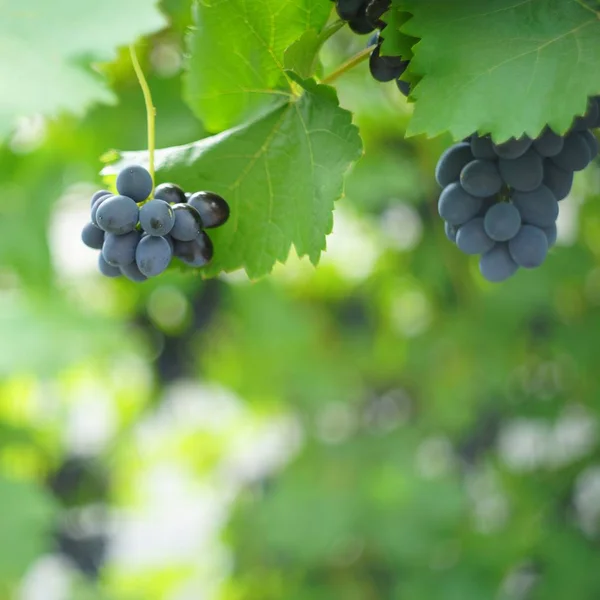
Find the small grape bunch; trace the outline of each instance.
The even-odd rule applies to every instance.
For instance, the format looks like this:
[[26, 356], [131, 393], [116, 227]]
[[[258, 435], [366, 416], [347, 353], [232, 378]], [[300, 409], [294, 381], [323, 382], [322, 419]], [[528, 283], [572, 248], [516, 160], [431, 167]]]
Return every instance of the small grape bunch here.
[[409, 66], [409, 61], [400, 56], [381, 55], [381, 47], [384, 39], [381, 33], [386, 27], [386, 23], [381, 19], [391, 7], [391, 0], [335, 0], [337, 13], [342, 20], [347, 21], [351, 30], [358, 34], [372, 33], [367, 43], [367, 47], [374, 47], [369, 59], [369, 67], [372, 77], [377, 81], [382, 83], [395, 81], [398, 89], [404, 96], [408, 97], [411, 90], [410, 83], [405, 81], [400, 78]]
[[123, 169], [118, 175], [116, 181], [117, 195], [105, 190], [97, 191], [91, 198], [91, 220], [82, 229], [82, 242], [90, 248], [100, 250], [98, 261], [99, 272], [108, 277], [124, 276], [133, 281], [140, 282], [165, 272], [174, 256], [187, 265], [199, 268], [208, 264], [213, 256], [213, 245], [205, 230], [221, 226], [228, 220], [230, 211], [227, 202], [220, 196], [212, 192], [204, 191], [186, 194], [182, 188], [173, 183], [164, 183], [157, 186], [151, 199], [153, 183], [150, 173], [142, 167], [134, 165]]
[[473, 135], [445, 151], [440, 158], [436, 170], [436, 180], [443, 189], [439, 198], [438, 210], [445, 223], [445, 235], [465, 253], [481, 255], [479, 265], [482, 276], [490, 282], [501, 282], [512, 276], [519, 268], [532, 269], [541, 266], [557, 238], [556, 220], [559, 214], [559, 202], [567, 197], [571, 189], [575, 172], [585, 169], [599, 154], [599, 144], [591, 130], [600, 127], [600, 97], [592, 97], [589, 102], [586, 114], [575, 119], [572, 127], [564, 136], [558, 135], [547, 126], [535, 140], [525, 136], [496, 145], [489, 136]]

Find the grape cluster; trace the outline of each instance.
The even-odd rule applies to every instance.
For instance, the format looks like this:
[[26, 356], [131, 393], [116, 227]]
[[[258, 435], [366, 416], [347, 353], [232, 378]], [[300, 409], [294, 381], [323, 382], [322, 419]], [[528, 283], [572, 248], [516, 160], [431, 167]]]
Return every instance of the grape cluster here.
[[410, 84], [400, 78], [409, 65], [409, 60], [403, 60], [401, 56], [393, 56], [381, 55], [381, 46], [384, 39], [379, 31], [385, 30], [386, 24], [381, 18], [391, 6], [391, 0], [335, 0], [337, 12], [340, 18], [348, 22], [349, 27], [356, 33], [361, 34], [373, 33], [368, 42], [368, 47], [375, 46], [369, 58], [369, 67], [372, 77], [379, 82], [386, 82], [395, 81], [399, 90], [404, 96], [408, 96], [410, 92]]
[[481, 255], [479, 265], [482, 276], [490, 282], [501, 282], [512, 276], [520, 267], [528, 269], [540, 267], [557, 237], [556, 222], [559, 212], [559, 202], [568, 196], [572, 186], [574, 172], [584, 169], [598, 154], [598, 141], [590, 130], [600, 126], [600, 96], [590, 100], [586, 114], [576, 119], [571, 129], [562, 137], [547, 127], [536, 140], [524, 137], [496, 145], [490, 137], [475, 134], [445, 151], [439, 159], [436, 169], [436, 180], [443, 189], [438, 202], [438, 212], [445, 222], [446, 236], [466, 254]]
[[131, 166], [124, 169], [117, 175], [116, 186], [118, 194], [114, 195], [106, 190], [97, 191], [91, 198], [91, 220], [82, 229], [82, 242], [90, 248], [100, 250], [98, 265], [100, 272], [107, 277], [118, 277], [122, 275], [133, 281], [142, 282], [165, 271], [175, 256], [188, 266], [202, 267], [209, 263], [213, 255], [213, 244], [204, 230], [224, 225], [229, 216], [229, 206], [223, 198], [212, 192], [200, 191], [192, 194], [186, 193], [176, 184], [164, 183], [157, 186], [151, 199], [146, 200], [152, 192], [153, 182], [150, 173], [141, 166]]

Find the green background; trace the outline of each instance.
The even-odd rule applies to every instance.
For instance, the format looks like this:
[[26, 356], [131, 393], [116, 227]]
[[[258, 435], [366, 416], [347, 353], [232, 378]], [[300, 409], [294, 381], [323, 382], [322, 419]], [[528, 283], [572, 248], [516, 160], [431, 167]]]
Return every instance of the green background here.
[[[543, 267], [495, 286], [481, 280], [475, 263], [446, 241], [436, 210], [435, 162], [451, 139], [404, 138], [411, 109], [393, 84], [376, 84], [364, 64], [336, 82], [341, 106], [353, 112], [366, 152], [347, 177], [345, 197], [336, 204], [334, 232], [318, 267], [292, 257], [269, 276], [253, 282], [239, 272], [205, 281], [193, 273], [171, 272], [142, 285], [103, 279], [95, 271], [95, 254], [80, 243], [79, 232], [88, 217], [89, 196], [102, 185], [100, 157], [110, 149], [137, 150], [145, 148], [146, 129], [142, 98], [125, 52], [104, 70], [119, 103], [92, 108], [84, 117], [26, 118], [0, 149], [0, 599], [55, 600], [381, 600], [596, 600], [600, 595], [599, 339], [600, 335], [600, 177], [596, 163], [577, 176], [572, 196], [561, 204], [559, 242]], [[158, 111], [158, 147], [190, 143], [206, 133], [182, 99], [182, 39], [191, 19], [185, 0], [162, 3], [172, 25], [141, 43], [140, 53]], [[341, 31], [322, 51], [326, 73], [364, 47], [365, 39]]]

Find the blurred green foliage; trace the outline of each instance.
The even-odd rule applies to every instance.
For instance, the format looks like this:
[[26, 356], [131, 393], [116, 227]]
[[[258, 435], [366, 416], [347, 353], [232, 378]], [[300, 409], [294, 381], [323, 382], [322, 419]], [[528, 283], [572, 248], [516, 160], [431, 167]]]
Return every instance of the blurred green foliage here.
[[[600, 172], [596, 164], [578, 176], [573, 194], [561, 207], [560, 242], [544, 266], [495, 287], [480, 280], [476, 264], [447, 243], [436, 210], [435, 161], [450, 139], [404, 139], [410, 109], [392, 84], [374, 84], [363, 64], [337, 83], [341, 105], [354, 113], [366, 151], [347, 178], [345, 196], [336, 206], [334, 231], [318, 269], [295, 257], [256, 283], [237, 273], [206, 281], [191, 274], [173, 272], [142, 285], [102, 279], [94, 273], [92, 253], [78, 243], [91, 192], [101, 185], [99, 157], [111, 149], [143, 149], [146, 137], [142, 98], [124, 52], [118, 61], [103, 68], [120, 103], [92, 109], [84, 118], [66, 117], [22, 125], [0, 151], [0, 599], [139, 600], [214, 598], [220, 600], [397, 600], [596, 600], [600, 595], [598, 560], [600, 485], [598, 342], [600, 338]], [[181, 53], [190, 7], [182, 0], [163, 1], [173, 25], [145, 42], [142, 54], [158, 110], [158, 147], [182, 144], [202, 138], [206, 132], [181, 99]], [[324, 69], [328, 73], [365, 42], [341, 31], [323, 49]]]

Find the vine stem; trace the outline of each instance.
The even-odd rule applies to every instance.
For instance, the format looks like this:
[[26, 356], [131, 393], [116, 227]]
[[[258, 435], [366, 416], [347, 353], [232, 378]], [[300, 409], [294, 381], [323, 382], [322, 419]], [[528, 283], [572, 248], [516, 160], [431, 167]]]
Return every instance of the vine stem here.
[[149, 156], [149, 172], [152, 178], [153, 185], [153, 189], [150, 195], [151, 197], [154, 191], [155, 169], [155, 163], [154, 159], [155, 151], [155, 126], [156, 110], [153, 103], [150, 89], [138, 59], [134, 44], [129, 47], [130, 51], [131, 61], [138, 81], [142, 90], [145, 102], [147, 118], [148, 152]]
[[326, 84], [330, 84], [349, 71], [367, 59], [373, 51], [373, 47], [368, 47], [352, 57], [331, 73], [322, 79], [321, 83]]

